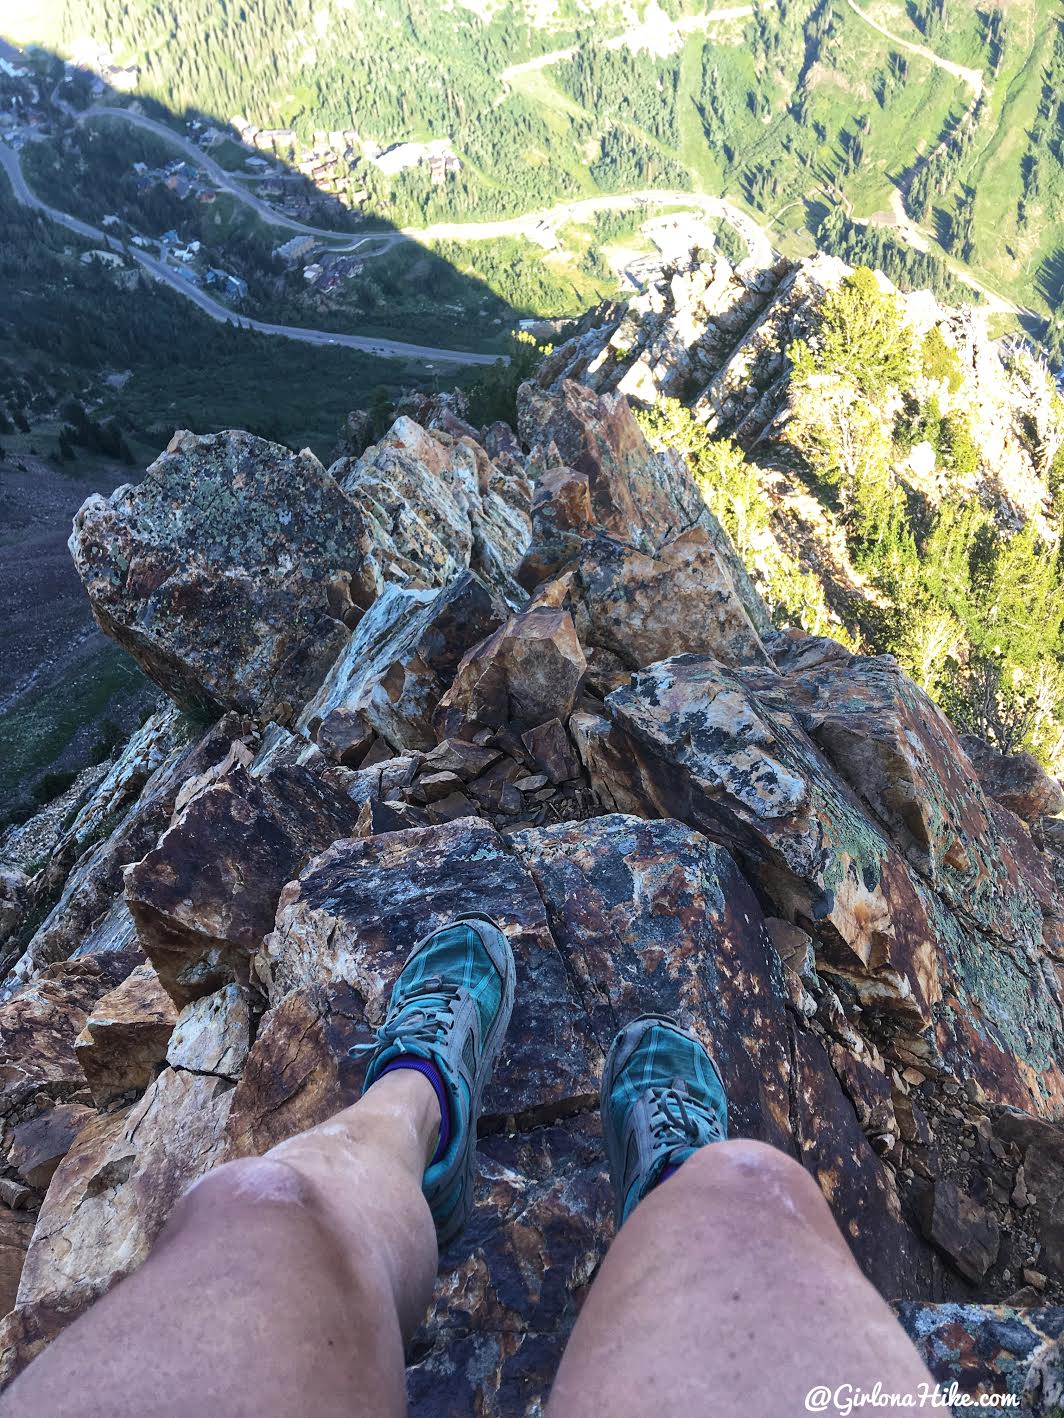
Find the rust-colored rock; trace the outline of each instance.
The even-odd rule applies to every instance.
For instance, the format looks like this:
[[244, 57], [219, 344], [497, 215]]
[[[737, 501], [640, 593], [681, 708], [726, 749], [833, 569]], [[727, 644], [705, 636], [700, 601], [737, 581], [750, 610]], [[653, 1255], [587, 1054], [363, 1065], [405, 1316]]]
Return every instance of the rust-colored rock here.
[[938, 1247], [947, 1253], [962, 1275], [974, 1282], [981, 1280], [996, 1259], [1000, 1240], [998, 1225], [994, 1217], [948, 1179], [937, 1179], [928, 1197], [924, 1220], [925, 1234]]
[[[83, 1104], [91, 1101], [85, 1078], [75, 1056], [75, 1040], [97, 1000], [125, 975], [129, 965], [120, 957], [89, 957], [48, 967], [37, 979], [22, 987], [0, 1006], [0, 1151], [17, 1170], [23, 1162], [32, 1174], [21, 1179], [32, 1186], [47, 1182], [47, 1172], [69, 1144], [74, 1114], [61, 1112], [52, 1124], [48, 1119], [57, 1106]], [[16, 1146], [16, 1134], [23, 1140]]]
[[975, 768], [985, 792], [1024, 821], [1031, 822], [1042, 816], [1054, 816], [1064, 811], [1064, 789], [1056, 779], [1049, 776], [1035, 758], [1030, 753], [1003, 754], [975, 735], [962, 735], [959, 742], [968, 759]]
[[[524, 585], [534, 585], [539, 571], [552, 574], [567, 562], [577, 543], [572, 535], [582, 525], [585, 505], [589, 503], [591, 523], [618, 541], [653, 555], [682, 530], [698, 526], [705, 530], [729, 574], [738, 598], [759, 635], [771, 631], [771, 621], [730, 541], [707, 506], [682, 459], [677, 454], [652, 451], [626, 400], [615, 394], [597, 395], [583, 385], [563, 379], [550, 392], [531, 382], [520, 386], [517, 413], [522, 437], [532, 448], [531, 461], [540, 460], [548, 470], [564, 464], [567, 473], [554, 475], [537, 499], [536, 531], [521, 574]], [[586, 480], [586, 494], [573, 480]], [[561, 504], [557, 512], [552, 509], [556, 497]]]
[[522, 736], [522, 743], [537, 768], [541, 770], [552, 784], [558, 784], [576, 779], [580, 774], [581, 766], [573, 744], [563, 724], [557, 719], [552, 719], [525, 732]]
[[281, 889], [310, 857], [338, 838], [356, 830], [359, 807], [304, 768], [281, 763], [259, 778], [238, 765], [186, 801], [158, 845], [126, 874], [126, 895], [144, 949], [162, 982], [179, 1006], [232, 982], [247, 983], [247, 963], [270, 928]]
[[753, 896], [730, 857], [698, 833], [674, 821], [648, 822], [618, 814], [515, 834], [514, 851], [531, 874], [544, 901], [557, 945], [577, 981], [599, 1049], [605, 1052], [617, 1028], [647, 1010], [672, 1013], [698, 1033], [721, 1067], [736, 1133], [787, 1145], [789, 1068], [782, 973]]
[[131, 1110], [91, 1117], [81, 1129], [51, 1181], [23, 1267], [15, 1314], [8, 1317], [3, 1336], [10, 1346], [3, 1378], [8, 1379], [91, 1301], [142, 1262], [179, 1196], [191, 1182], [221, 1160], [225, 1124], [232, 1098], [232, 1088], [221, 1080], [166, 1069]]
[[1023, 1185], [1028, 1201], [1027, 1217], [1031, 1219], [1040, 1248], [1040, 1265], [1059, 1283], [1064, 1284], [1064, 1126], [1028, 1116], [1012, 1109], [1001, 1109], [994, 1118], [995, 1134], [1018, 1147], [1022, 1155]]
[[[1020, 1309], [1013, 1306], [957, 1303], [943, 1304], [909, 1301], [896, 1305], [899, 1320], [942, 1390], [957, 1389], [952, 1412], [977, 1411], [982, 1397], [984, 1410], [996, 1399], [997, 1409], [1025, 1418], [1045, 1418], [1059, 1405], [1064, 1379], [1064, 1354], [1060, 1348], [1064, 1329], [1064, 1307], [1046, 1305]], [[1009, 1404], [1000, 1402], [1007, 1395]]]
[[[795, 1069], [795, 1138], [800, 1159], [816, 1179], [833, 1207], [841, 1230], [859, 1263], [882, 1294], [894, 1298], [919, 1296], [928, 1293], [933, 1270], [927, 1248], [903, 1216], [891, 1170], [876, 1155], [860, 1127], [854, 1109], [834, 1075], [824, 1047], [814, 1034], [794, 1028], [792, 1032]], [[845, 1204], [840, 1208], [837, 1197], [845, 1196]]]
[[93, 1007], [75, 1041], [75, 1055], [89, 1084], [95, 1103], [101, 1108], [127, 1092], [143, 1092], [166, 1057], [167, 1045], [177, 1019], [177, 1010], [150, 963], [145, 963], [132, 971], [125, 981], [100, 999]]
[[697, 526], [664, 543], [654, 556], [601, 535], [586, 544], [573, 564], [566, 599], [583, 646], [612, 653], [629, 670], [681, 653], [709, 654], [729, 666], [772, 664], [736, 591], [732, 577], [704, 527]]
[[372, 1024], [383, 1019], [391, 986], [412, 947], [422, 935], [473, 909], [485, 911], [505, 929], [515, 952], [521, 984], [506, 1045], [484, 1100], [487, 1118], [511, 1115], [543, 1118], [589, 1105], [596, 1095], [601, 1053], [550, 933], [542, 900], [532, 879], [487, 822], [466, 818], [444, 825], [337, 843], [314, 861], [282, 894], [275, 929], [266, 941], [257, 967], [273, 1001], [280, 1001], [291, 989], [342, 980], [354, 987]]
[[26, 1252], [32, 1236], [36, 1218], [29, 1213], [13, 1211], [5, 1206], [0, 1206], [0, 1314], [6, 1315], [15, 1305], [16, 1295]]
[[43, 1191], [48, 1185], [57, 1167], [68, 1151], [82, 1124], [94, 1115], [91, 1108], [79, 1103], [66, 1103], [57, 1105], [11, 1127], [7, 1161], [29, 1186]]
[[[144, 856], [168, 825], [179, 792], [187, 781], [210, 772], [228, 756], [243, 727], [237, 716], [226, 716], [192, 744], [178, 743], [150, 775], [134, 801], [108, 835], [94, 845], [86, 838], [82, 855], [72, 867], [62, 851], [55, 880], [48, 881], [52, 868], [47, 869], [41, 892], [57, 898], [15, 967], [15, 976], [26, 980], [48, 964], [69, 958], [84, 941], [90, 930], [121, 900], [124, 868]], [[125, 760], [129, 768], [129, 755], [123, 753], [116, 768]], [[138, 961], [130, 955], [130, 968]]]
[[[849, 980], [863, 1004], [894, 1014], [894, 1046], [903, 1061], [932, 1058], [976, 1080], [992, 1099], [1043, 1113], [1064, 1102], [1064, 1022], [1057, 983], [1028, 963], [1041, 940], [1043, 882], [1008, 860], [984, 865], [985, 897], [973, 889], [966, 904], [932, 892], [891, 843], [852, 790], [842, 782], [808, 736], [778, 677], [759, 670], [731, 674], [712, 660], [682, 655], [643, 670], [606, 700], [608, 719], [584, 716], [577, 735], [603, 805], [641, 814], [677, 816], [733, 850], [783, 918], [796, 921], [815, 938], [818, 965]], [[973, 932], [982, 928], [995, 945], [973, 951]], [[1000, 949], [1003, 922], [1014, 943]], [[954, 1001], [950, 1010], [933, 1009], [944, 996]], [[1011, 878], [1018, 886], [1011, 898], [1003, 887]]]
[[483, 1138], [479, 1148], [480, 1179], [475, 1210], [461, 1243], [443, 1255], [431, 1310], [413, 1342], [416, 1357], [407, 1375], [411, 1412], [421, 1418], [448, 1418], [473, 1412], [486, 1418], [506, 1418], [544, 1405], [564, 1346], [612, 1229], [612, 1198], [602, 1164], [602, 1144], [597, 1117], [590, 1114], [517, 1135]]
[[378, 736], [393, 749], [431, 749], [437, 744], [432, 728], [432, 711], [449, 685], [465, 652], [501, 625], [508, 616], [505, 605], [474, 572], [464, 572], [440, 593], [388, 586], [362, 621], [320, 688], [301, 714], [300, 724], [335, 761], [357, 765]]
[[451, 687], [442, 698], [433, 720], [438, 738], [471, 738], [479, 728], [502, 728], [511, 722], [523, 731], [553, 718], [565, 718], [574, 706], [587, 662], [568, 612], [541, 607], [513, 617], [505, 625], [467, 653], [460, 664]]
[[307, 985], [292, 990], [263, 1017], [241, 1079], [236, 1088], [227, 1125], [227, 1157], [257, 1155], [302, 1130], [322, 1122], [360, 1097], [368, 1055], [352, 1059], [349, 1049], [372, 1039], [372, 1031], [367, 1022], [362, 995], [351, 985], [338, 978], [327, 983]]

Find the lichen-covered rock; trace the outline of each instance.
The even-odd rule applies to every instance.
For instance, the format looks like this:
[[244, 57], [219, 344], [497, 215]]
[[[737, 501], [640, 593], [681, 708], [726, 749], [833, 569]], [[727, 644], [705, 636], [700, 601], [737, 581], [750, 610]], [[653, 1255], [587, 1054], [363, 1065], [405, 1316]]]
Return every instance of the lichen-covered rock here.
[[278, 761], [257, 777], [238, 764], [184, 801], [159, 843], [126, 873], [125, 892], [144, 949], [164, 985], [179, 1006], [231, 983], [248, 983], [248, 961], [271, 926], [280, 891], [308, 859], [335, 840], [355, 831], [359, 807], [305, 768]]
[[974, 914], [983, 926], [1010, 940], [1033, 927], [1036, 938], [1042, 929], [1039, 897], [1048, 887], [1048, 873], [1011, 822], [988, 800], [948, 720], [891, 658], [834, 655], [784, 671], [778, 683], [758, 685], [762, 692], [789, 706], [812, 738], [908, 861], [952, 904]]
[[699, 1034], [721, 1068], [736, 1133], [785, 1144], [789, 1133], [789, 1061], [782, 972], [754, 897], [727, 853], [681, 823], [608, 815], [583, 823], [572, 823], [515, 834], [512, 847], [533, 878], [546, 907], [554, 939], [577, 983], [598, 1047], [605, 1053], [617, 1029], [649, 1008], [672, 1014]]
[[[1057, 1411], [1064, 1393], [1061, 1346], [1064, 1330], [1064, 1306], [1042, 1306], [1020, 1309], [1008, 1305], [944, 1304], [908, 1301], [897, 1304], [898, 1317], [955, 1413], [976, 1410], [981, 1397], [986, 1407], [996, 1400], [996, 1409], [1027, 1418], [1045, 1418]], [[1007, 1396], [1012, 1401], [1007, 1405], [1000, 1400]]]
[[377, 587], [366, 563], [370, 543], [365, 517], [308, 450], [298, 454], [245, 433], [231, 432], [199, 436], [179, 431], [137, 487], [121, 487], [109, 498], [90, 496], [75, 519], [70, 547], [99, 625], [129, 651], [145, 671], [183, 707], [219, 713], [228, 708], [283, 719], [304, 702], [349, 637], [344, 618], [372, 603]]
[[602, 1165], [602, 1142], [595, 1114], [570, 1119], [530, 1132], [484, 1138], [480, 1144], [477, 1204], [461, 1243], [444, 1254], [429, 1315], [414, 1339], [408, 1384], [411, 1412], [419, 1418], [449, 1418], [468, 1413], [500, 1418], [543, 1409], [564, 1345], [612, 1231], [612, 1197]]
[[465, 655], [446, 694], [442, 697], [433, 719], [438, 738], [472, 738], [478, 729], [497, 729], [513, 723], [520, 732], [551, 719], [565, 718], [573, 708], [587, 664], [569, 612], [543, 607], [518, 614]]
[[772, 664], [738, 596], [731, 577], [704, 528], [695, 527], [664, 543], [655, 556], [644, 553], [613, 539], [601, 536], [585, 543], [565, 585], [565, 603], [571, 611], [582, 646], [609, 651], [629, 670], [681, 653], [710, 654], [728, 666]]
[[[431, 1314], [415, 1343], [409, 1378], [414, 1413], [505, 1418], [542, 1411], [563, 1343], [613, 1230], [596, 1101], [603, 1055], [617, 1026], [645, 1009], [672, 1012], [711, 1048], [728, 1086], [732, 1134], [762, 1138], [794, 1154], [818, 1181], [862, 1269], [887, 1297], [1025, 1301], [1064, 1298], [1064, 904], [1064, 833], [1045, 783], [1025, 776], [1015, 799], [973, 764], [946, 720], [889, 659], [865, 659], [803, 631], [776, 632], [681, 461], [651, 451], [625, 402], [560, 380], [579, 364], [604, 389], [658, 380], [655, 350], [685, 346], [675, 377], [704, 391], [702, 414], [743, 441], [768, 433], [779, 366], [770, 348], [810, 304], [823, 263], [792, 282], [789, 266], [747, 283], [721, 268], [677, 278], [699, 309], [665, 307], [653, 340], [624, 325], [594, 370], [574, 346], [519, 395], [528, 455], [499, 427], [477, 435], [450, 400], [425, 401], [426, 430], [402, 416], [381, 442], [331, 470], [237, 434], [176, 443], [139, 489], [89, 507], [78, 535], [98, 604], [185, 702], [247, 704], [188, 750], [174, 710], [158, 715], [101, 776], [51, 861], [30, 886], [27, 921], [51, 910], [0, 1001], [0, 1204], [42, 1209], [15, 1309], [0, 1328], [10, 1374], [88, 1301], [141, 1261], [182, 1186], [224, 1157], [253, 1155], [328, 1117], [360, 1096], [367, 1043], [413, 943], [464, 910], [488, 911], [509, 933], [520, 973], [513, 1025], [485, 1101], [473, 1224], [443, 1259]], [[938, 1378], [1015, 1385], [1029, 1356], [1029, 1393], [1059, 1403], [1064, 1376], [1051, 1310], [926, 1309], [908, 1316]], [[750, 385], [724, 346], [741, 330], [755, 346]], [[168, 994], [149, 1000], [142, 943]], [[538, 478], [530, 546], [530, 475]], [[115, 538], [92, 544], [109, 517]]]
[[1000, 915], [1016, 929], [1012, 941], [983, 926], [994, 946], [977, 946], [980, 921], [927, 890], [809, 738], [777, 678], [758, 671], [731, 674], [712, 660], [681, 655], [640, 672], [606, 699], [608, 718], [582, 724], [583, 750], [602, 801], [610, 807], [646, 815], [677, 816], [733, 850], [776, 907], [776, 914], [802, 924], [816, 940], [818, 964], [849, 981], [863, 1004], [892, 1013], [892, 1038], [899, 1057], [937, 1061], [937, 1065], [977, 1079], [990, 1098], [1044, 1114], [1064, 1101], [1064, 1024], [1058, 985], [1029, 961], [1043, 916], [1029, 879], [1011, 902], [997, 886]]
[[454, 579], [441, 593], [388, 586], [365, 616], [319, 690], [304, 709], [298, 724], [327, 754], [341, 764], [358, 765], [378, 736], [395, 751], [407, 749], [431, 750], [436, 744], [431, 715], [468, 649], [495, 631], [508, 617], [506, 606], [475, 573], [466, 571]]
[[150, 962], [133, 970], [121, 984], [97, 1001], [88, 1014], [83, 1028], [75, 1040], [75, 1055], [88, 1083], [97, 1106], [101, 1108], [127, 1092], [143, 1092], [166, 1057], [168, 1043], [177, 1019], [177, 1010]]

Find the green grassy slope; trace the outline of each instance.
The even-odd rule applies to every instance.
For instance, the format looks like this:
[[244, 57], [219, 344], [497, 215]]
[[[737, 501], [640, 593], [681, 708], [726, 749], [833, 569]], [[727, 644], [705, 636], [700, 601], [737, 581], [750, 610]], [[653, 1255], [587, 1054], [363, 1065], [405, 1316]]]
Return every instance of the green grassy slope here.
[[[433, 186], [425, 172], [367, 176], [373, 210], [400, 224], [512, 216], [562, 199], [655, 186], [724, 193], [771, 221], [783, 245], [810, 243], [825, 212], [840, 204], [853, 217], [891, 224], [900, 193], [908, 201], [914, 239], [984, 282], [993, 292], [1044, 319], [1057, 310], [1064, 281], [1064, 108], [1059, 97], [1064, 64], [1058, 0], [1006, 0], [981, 8], [956, 0], [862, 0], [859, 12], [846, 0], [755, 0], [743, 16], [669, 31], [658, 10], [654, 55], [619, 43], [626, 22], [619, 4], [585, 8], [563, 0], [545, 23], [518, 0], [485, 12], [423, 0], [383, 0], [373, 7], [323, 9], [310, 0], [251, 0], [238, 10], [205, 0], [173, 0], [171, 25], [148, 0], [53, 0], [17, 16], [16, 32], [62, 49], [87, 32], [141, 66], [140, 90], [178, 115], [190, 109], [225, 118], [239, 111], [260, 125], [292, 124], [301, 136], [346, 126], [382, 143], [448, 134], [465, 164], [458, 178]], [[680, 22], [705, 10], [689, 0], [670, 0], [665, 13]], [[545, 66], [509, 72], [513, 66], [558, 50], [571, 51]], [[947, 69], [947, 63], [977, 73], [976, 81]]]

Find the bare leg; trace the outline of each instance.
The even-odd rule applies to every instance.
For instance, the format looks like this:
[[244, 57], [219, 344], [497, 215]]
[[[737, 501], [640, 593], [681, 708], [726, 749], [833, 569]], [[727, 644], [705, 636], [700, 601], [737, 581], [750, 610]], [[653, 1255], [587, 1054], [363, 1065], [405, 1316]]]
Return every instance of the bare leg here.
[[104, 1418], [263, 1418], [398, 1418], [406, 1412], [403, 1344], [427, 1307], [437, 1264], [436, 1232], [420, 1184], [436, 1144], [440, 1112], [431, 1084], [418, 1073], [403, 1071], [385, 1076], [355, 1105], [261, 1157], [228, 1164], [209, 1174], [184, 1195], [145, 1263], [62, 1334], [9, 1389], [4, 1412], [12, 1418]]
[[639, 1204], [619, 1233], [588, 1296], [563, 1359], [549, 1405], [549, 1418], [644, 1418], [648, 1415], [743, 1414], [745, 1418], [789, 1418], [806, 1413], [805, 1397], [815, 1386], [851, 1384], [870, 1391], [878, 1379], [884, 1392], [917, 1393], [930, 1376], [885, 1303], [858, 1270], [816, 1184], [799, 1165], [779, 1151], [758, 1143], [734, 1140], [706, 1146]]

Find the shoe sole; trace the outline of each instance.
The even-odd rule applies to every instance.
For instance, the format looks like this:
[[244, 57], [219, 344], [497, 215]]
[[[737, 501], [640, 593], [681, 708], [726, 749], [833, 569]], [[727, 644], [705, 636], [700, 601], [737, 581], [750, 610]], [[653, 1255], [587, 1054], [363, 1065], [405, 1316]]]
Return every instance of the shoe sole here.
[[620, 1154], [621, 1138], [614, 1136], [614, 1129], [605, 1122], [609, 1115], [607, 1104], [617, 1077], [649, 1030], [656, 1026], [664, 1027], [694, 1042], [704, 1051], [723, 1093], [724, 1087], [717, 1064], [692, 1031], [682, 1028], [670, 1017], [662, 1014], [646, 1013], [629, 1022], [615, 1036], [605, 1061], [600, 1087], [599, 1103], [610, 1176], [615, 1195], [615, 1222], [618, 1227], [625, 1199], [618, 1195], [613, 1179], [622, 1177], [623, 1159]]
[[464, 1204], [457, 1209], [446, 1230], [439, 1233], [439, 1248], [442, 1252], [464, 1228], [472, 1208], [472, 1193], [475, 1181], [476, 1129], [480, 1117], [483, 1094], [502, 1048], [512, 1015], [516, 985], [516, 963], [512, 948], [505, 933], [496, 921], [482, 913], [471, 913], [458, 916], [420, 942], [411, 953], [410, 960], [439, 933], [459, 924], [464, 924], [475, 930], [486, 953], [503, 980], [503, 995], [500, 1007], [486, 1036], [481, 1042], [482, 1054], [470, 1103], [470, 1122], [471, 1142], [464, 1181]]

